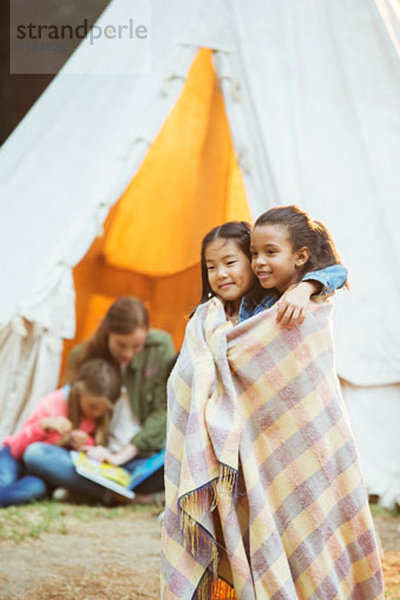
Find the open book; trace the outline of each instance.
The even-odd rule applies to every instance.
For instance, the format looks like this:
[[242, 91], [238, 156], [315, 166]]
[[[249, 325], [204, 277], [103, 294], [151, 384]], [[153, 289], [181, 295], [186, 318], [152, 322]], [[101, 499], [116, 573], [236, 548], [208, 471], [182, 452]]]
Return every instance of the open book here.
[[73, 463], [78, 474], [99, 484], [121, 495], [131, 499], [135, 498], [134, 488], [136, 487], [163, 466], [165, 457], [165, 450], [162, 451], [152, 456], [134, 460], [134, 467], [128, 471], [122, 467], [112, 465], [108, 463], [101, 463], [95, 460], [88, 458], [86, 454], [82, 452], [72, 451], [70, 452]]

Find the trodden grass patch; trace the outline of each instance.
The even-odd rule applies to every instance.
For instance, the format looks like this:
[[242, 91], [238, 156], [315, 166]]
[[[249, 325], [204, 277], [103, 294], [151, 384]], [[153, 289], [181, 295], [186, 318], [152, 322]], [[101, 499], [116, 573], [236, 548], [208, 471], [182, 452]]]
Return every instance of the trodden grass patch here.
[[110, 508], [99, 506], [77, 505], [57, 502], [49, 500], [44, 500], [21, 506], [11, 506], [0, 510], [0, 540], [12, 540], [16, 542], [21, 542], [29, 538], [40, 538], [43, 533], [51, 533], [68, 534], [68, 524], [72, 519], [84, 522], [89, 522], [98, 518], [111, 519], [127, 515], [131, 512], [150, 514], [154, 513], [154, 507], [135, 505], [121, 506]]

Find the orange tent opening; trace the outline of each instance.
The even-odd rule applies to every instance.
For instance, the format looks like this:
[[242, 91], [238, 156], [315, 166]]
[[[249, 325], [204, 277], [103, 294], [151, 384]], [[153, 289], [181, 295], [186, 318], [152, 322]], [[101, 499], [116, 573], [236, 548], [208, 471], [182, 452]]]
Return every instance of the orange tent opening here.
[[105, 223], [103, 235], [95, 239], [87, 253], [73, 271], [77, 297], [76, 304], [77, 330], [75, 339], [65, 342], [63, 367], [72, 346], [86, 338], [96, 329], [108, 307], [121, 295], [133, 295], [141, 298], [148, 307], [152, 326], [171, 332], [177, 349], [181, 346], [187, 316], [199, 301], [200, 289], [199, 255], [202, 237], [213, 227], [226, 221], [251, 219], [241, 173], [233, 146], [221, 91], [212, 65], [212, 51], [201, 48], [193, 63], [181, 95], [150, 148], [139, 170], [121, 197], [111, 210]]

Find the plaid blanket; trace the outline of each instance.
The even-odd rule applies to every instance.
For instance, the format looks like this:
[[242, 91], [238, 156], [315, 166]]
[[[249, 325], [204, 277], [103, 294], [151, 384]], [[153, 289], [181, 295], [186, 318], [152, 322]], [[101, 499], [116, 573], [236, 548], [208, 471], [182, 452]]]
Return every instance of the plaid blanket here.
[[313, 304], [303, 325], [290, 330], [281, 330], [276, 323], [276, 309], [272, 308], [236, 326], [227, 323], [221, 302], [214, 298], [199, 307], [188, 324], [182, 351], [168, 383], [168, 423], [166, 463], [166, 503], [162, 548], [162, 598], [166, 600], [208, 600], [218, 577], [230, 582], [240, 600], [345, 600], [370, 600], [383, 597], [382, 575], [373, 526], [353, 437], [335, 373], [330, 320], [331, 304]]

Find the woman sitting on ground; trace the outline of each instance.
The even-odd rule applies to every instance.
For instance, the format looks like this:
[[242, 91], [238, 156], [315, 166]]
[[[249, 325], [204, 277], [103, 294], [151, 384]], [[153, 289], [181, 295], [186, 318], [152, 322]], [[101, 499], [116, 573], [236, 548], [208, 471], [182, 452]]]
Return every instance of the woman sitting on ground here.
[[[168, 365], [175, 355], [170, 335], [164, 331], [149, 329], [148, 313], [143, 303], [135, 297], [120, 297], [109, 309], [100, 325], [90, 339], [72, 350], [70, 357], [67, 379], [71, 379], [82, 364], [93, 358], [103, 358], [120, 368], [122, 379], [121, 395], [115, 406], [109, 428], [108, 446], [97, 446], [87, 450], [91, 457], [133, 470], [136, 458], [152, 455], [164, 448], [166, 424], [166, 377]], [[59, 466], [49, 447], [37, 444], [35, 448], [25, 454], [24, 459], [30, 473], [36, 474], [54, 487], [62, 487], [79, 494], [87, 495], [100, 502], [108, 502], [108, 496], [102, 487], [77, 475], [71, 461], [67, 478], [64, 464], [63, 477], [59, 477]], [[137, 500], [151, 501], [153, 496], [164, 489], [162, 468], [136, 488]]]

